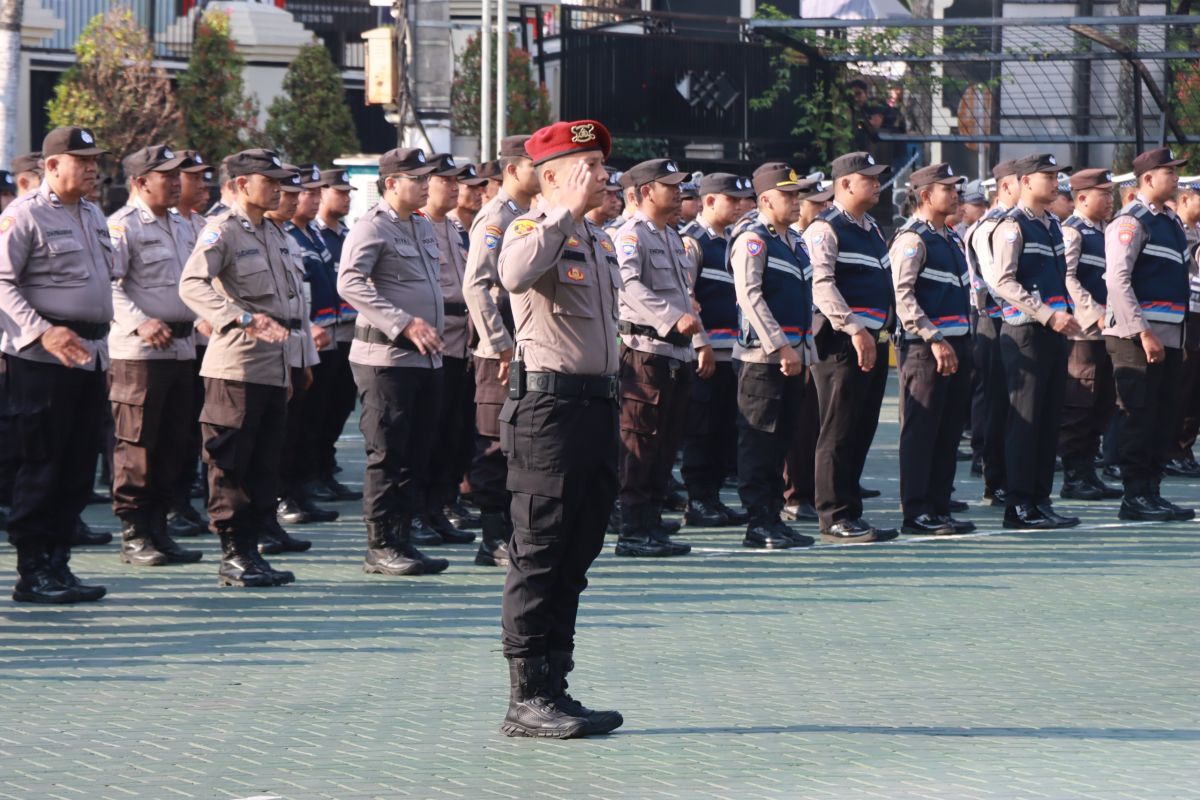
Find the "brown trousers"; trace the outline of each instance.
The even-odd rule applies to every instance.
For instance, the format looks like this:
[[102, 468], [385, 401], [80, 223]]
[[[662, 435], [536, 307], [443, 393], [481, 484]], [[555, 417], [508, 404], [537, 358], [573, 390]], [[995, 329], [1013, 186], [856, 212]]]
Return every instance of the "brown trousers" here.
[[648, 354], [622, 346], [620, 370], [620, 437], [622, 445], [619, 464], [620, 500], [623, 509], [632, 509], [648, 504], [661, 503], [665, 496], [670, 474], [685, 431], [693, 371], [688, 363], [662, 356]]

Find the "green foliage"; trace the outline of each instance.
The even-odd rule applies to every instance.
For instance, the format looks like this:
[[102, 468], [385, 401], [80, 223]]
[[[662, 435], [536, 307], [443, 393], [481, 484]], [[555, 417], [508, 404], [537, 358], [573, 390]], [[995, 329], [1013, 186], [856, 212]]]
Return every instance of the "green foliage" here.
[[256, 127], [258, 104], [254, 98], [245, 96], [243, 76], [244, 62], [230, 36], [229, 14], [219, 10], [210, 10], [203, 15], [197, 24], [195, 38], [187, 70], [179, 78], [179, 97], [183, 109], [188, 144], [202, 153], [212, 164], [229, 154], [263, 142], [263, 137]]
[[304, 47], [290, 66], [283, 80], [284, 94], [276, 98], [268, 109], [270, 118], [266, 126], [266, 134], [277, 150], [288, 160], [294, 163], [314, 162], [323, 165], [331, 165], [334, 158], [344, 154], [358, 152], [360, 147], [350, 110], [346, 104], [342, 79], [327, 50], [323, 45], [315, 44]]
[[[533, 79], [530, 54], [516, 46], [515, 39], [510, 33], [507, 51], [507, 79], [506, 96], [507, 128], [514, 133], [530, 133], [550, 123], [550, 103], [547, 91]], [[481, 38], [477, 35], [471, 37], [457, 59], [451, 95], [451, 122], [453, 132], [463, 136], [476, 136], [480, 134], [479, 119], [481, 71]], [[496, 93], [495, 72], [493, 67], [490, 94], [494, 98]], [[492, 52], [496, 52], [494, 34]]]
[[668, 150], [668, 140], [652, 137], [614, 137], [612, 144], [612, 151], [611, 156], [615, 158], [625, 158], [638, 162], [651, 159], [666, 157]]
[[149, 143], [175, 144], [178, 139], [181, 115], [166, 71], [153, 67], [153, 50], [144, 28], [140, 27], [129, 7], [117, 6], [105, 14], [91, 18], [75, 45], [76, 62], [60, 79], [46, 108], [51, 127], [78, 125], [90, 128], [102, 146], [110, 150], [118, 160]]

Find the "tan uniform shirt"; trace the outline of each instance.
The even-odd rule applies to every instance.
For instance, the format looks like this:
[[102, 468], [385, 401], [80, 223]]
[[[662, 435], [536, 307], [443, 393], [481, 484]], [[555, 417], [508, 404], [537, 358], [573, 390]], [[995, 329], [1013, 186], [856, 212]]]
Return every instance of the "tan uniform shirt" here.
[[197, 356], [193, 336], [173, 337], [169, 346], [161, 350], [153, 348], [137, 332], [137, 328], [153, 318], [169, 324], [195, 322], [195, 315], [179, 297], [179, 284], [185, 264], [195, 246], [197, 235], [194, 225], [172, 210], [158, 219], [139, 198], [109, 216], [108, 225], [114, 249], [113, 285], [114, 324], [108, 339], [110, 356], [115, 359], [142, 360], [191, 360]]
[[181, 298], [198, 317], [210, 321], [214, 329], [199, 372], [203, 377], [281, 387], [289, 385], [289, 350], [286, 342], [272, 343], [251, 336], [237, 324], [243, 313], [264, 313], [286, 324], [291, 312], [289, 304], [300, 291], [294, 282], [294, 269], [288, 240], [274, 223], [265, 219], [256, 227], [238, 206], [210, 219], [185, 266], [179, 290]]
[[[376, 328], [392, 339], [397, 339], [414, 318], [421, 318], [441, 335], [444, 330], [443, 300], [440, 284], [439, 250], [434, 232], [428, 220], [417, 213], [404, 220], [382, 199], [378, 204], [355, 223], [344, 243], [337, 284], [338, 292], [359, 314], [356, 323], [359, 329]], [[351, 345], [350, 362], [366, 366], [391, 367], [441, 368], [441, 354], [421, 355], [420, 351], [357, 340]]]
[[[439, 268], [441, 292], [444, 303], [465, 305], [464, 284], [466, 253], [462, 247], [461, 228], [457, 222], [448, 217], [440, 222], [430, 221], [439, 249]], [[469, 359], [470, 319], [466, 313], [457, 315], [445, 314], [444, 346], [443, 355], [459, 359]]]
[[[868, 328], [850, 308], [836, 285], [836, 263], [839, 252], [836, 232], [828, 222], [822, 219], [815, 219], [802, 234], [812, 262], [813, 296], [814, 306], [827, 318], [836, 330], [852, 336], [860, 330]], [[861, 219], [853, 217], [836, 200], [832, 205], [866, 231], [878, 230], [874, 220], [867, 214]], [[890, 326], [884, 325], [883, 330], [887, 330]]]
[[[13, 201], [0, 217], [0, 325], [4, 326], [0, 350], [9, 355], [40, 362], [62, 364], [44, 349], [38, 339], [53, 325], [44, 318], [92, 323], [109, 323], [113, 317], [111, 274], [113, 255], [107, 222], [98, 207], [84, 199], [77, 204], [78, 217], [61, 202], [45, 181], [38, 190]], [[82, 340], [91, 357], [84, 369], [108, 368], [107, 339]]]
[[[207, 218], [203, 215], [199, 213], [193, 213], [185, 217], [192, 226], [195, 232], [197, 242], [207, 223]], [[193, 342], [196, 347], [206, 347], [209, 341], [209, 337], [204, 335], [197, 330], [193, 334]]]
[[613, 244], [603, 230], [586, 220], [577, 222], [566, 208], [554, 206], [543, 200], [536, 208], [512, 222], [505, 233], [498, 264], [500, 278], [512, 299], [518, 353], [530, 372], [545, 371], [592, 376], [617, 374], [619, 363], [616, 328], [618, 301], [621, 279]]
[[[1000, 219], [991, 237], [992, 249], [992, 262], [985, 267], [984, 277], [996, 298], [1007, 303], [1042, 325], [1047, 325], [1054, 313], [1054, 309], [1045, 304], [1022, 286], [1016, 277], [1019, 258], [1024, 248], [1023, 237], [1018, 223], [1010, 219]], [[1055, 223], [1048, 212], [1039, 216], [1027, 207], [1018, 204], [1018, 208], [1031, 220], [1037, 220], [1048, 228]]]
[[[1105, 315], [1105, 306], [1097, 301], [1083, 285], [1078, 278], [1078, 268], [1082, 256], [1082, 242], [1084, 234], [1072, 226], [1062, 226], [1066, 267], [1065, 284], [1074, 308], [1074, 314], [1083, 330], [1083, 335], [1069, 337], [1075, 341], [1102, 341], [1102, 336], [1098, 323]], [[1095, 224], [1083, 217], [1079, 217], [1094, 233], [1089, 235], [1103, 236], [1103, 226]]]
[[[745, 231], [734, 240], [730, 257], [738, 305], [742, 313], [757, 335], [761, 344], [759, 347], [746, 347], [735, 341], [732, 358], [747, 363], [779, 364], [780, 359], [779, 351], [790, 343], [769, 309], [762, 287], [764, 274], [768, 263], [768, 249], [764, 242], [756, 254], [751, 254], [746, 243], [753, 241], [763, 242], [761, 236], [755, 231]], [[804, 364], [814, 364], [817, 360], [814, 345], [810, 336], [796, 349]], [[780, 233], [788, 249], [793, 249], [799, 236], [789, 228]], [[804, 280], [811, 280], [811, 273]]]
[[499, 278], [498, 263], [504, 233], [513, 220], [528, 211], [519, 207], [502, 187], [494, 198], [484, 205], [471, 226], [469, 247], [464, 277], [464, 296], [470, 312], [471, 321], [481, 337], [474, 355], [483, 358], [497, 359], [502, 351], [513, 348], [514, 340], [505, 323], [505, 313], [511, 314], [510, 299]]
[[[620, 227], [617, 237], [618, 259], [623, 286], [620, 295], [620, 320], [655, 329], [661, 337], [669, 334], [683, 315], [693, 313], [693, 300], [690, 277], [693, 260], [686, 255], [684, 244], [677, 231], [670, 227], [660, 228], [640, 211]], [[693, 336], [689, 345], [676, 345], [644, 335], [623, 336], [624, 344], [634, 350], [689, 362], [696, 358], [695, 348], [707, 345], [707, 336], [702, 332]]]
[[[928, 253], [921, 235], [910, 229], [897, 234], [890, 247], [889, 258], [893, 269], [892, 274], [896, 297], [896, 313], [908, 338], [916, 337], [928, 343], [940, 331], [929, 319], [916, 298], [916, 282], [924, 269], [938, 270], [937, 264], [926, 267]], [[936, 233], [948, 239], [952, 246], [959, 247], [959, 240], [944, 228]], [[959, 280], [956, 274], [942, 269], [939, 279], [948, 282]], [[966, 292], [966, 286], [960, 283], [954, 283]], [[970, 276], [963, 276], [968, 282]]]

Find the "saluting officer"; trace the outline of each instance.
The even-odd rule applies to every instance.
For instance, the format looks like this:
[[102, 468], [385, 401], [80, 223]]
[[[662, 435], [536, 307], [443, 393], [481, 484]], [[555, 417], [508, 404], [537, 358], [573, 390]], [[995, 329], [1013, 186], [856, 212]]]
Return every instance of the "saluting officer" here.
[[1119, 514], [1122, 519], [1147, 520], [1192, 520], [1194, 511], [1163, 499], [1159, 491], [1167, 445], [1172, 434], [1179, 400], [1178, 381], [1184, 344], [1184, 323], [1189, 301], [1189, 273], [1196, 273], [1196, 260], [1188, 245], [1186, 234], [1174, 211], [1165, 205], [1175, 194], [1178, 182], [1177, 168], [1187, 163], [1185, 159], [1176, 159], [1168, 148], [1160, 148], [1140, 154], [1133, 161], [1138, 191], [1132, 202], [1121, 210], [1105, 231], [1108, 299], [1104, 332], [1112, 363], [1121, 420], [1117, 439], [1125, 492]]
[[1070, 176], [1070, 187], [1075, 196], [1075, 212], [1064, 221], [1062, 228], [1066, 269], [1066, 284], [1082, 333], [1071, 337], [1067, 366], [1068, 373], [1058, 446], [1064, 473], [1060, 496], [1066, 499], [1091, 500], [1114, 499], [1122, 496], [1123, 492], [1102, 482], [1095, 472], [1094, 460], [1099, 450], [1100, 438], [1108, 427], [1115, 409], [1115, 392], [1112, 369], [1102, 334], [1107, 299], [1104, 227], [1112, 216], [1113, 204], [1111, 173], [1104, 169], [1083, 169]]
[[739, 494], [750, 515], [743, 545], [752, 548], [780, 549], [814, 544], [813, 538], [794, 531], [782, 521], [784, 461], [806, 392], [811, 390], [803, 374], [815, 356], [811, 342], [812, 309], [811, 266], [801, 240], [789, 227], [798, 219], [801, 187], [794, 170], [783, 162], [770, 162], [759, 167], [752, 176], [759, 209], [737, 222], [731, 235], [728, 264], [734, 279], [739, 312], [738, 336], [733, 351], [738, 376], [737, 397]]
[[141, 567], [200, 561], [202, 552], [181, 549], [167, 532], [167, 515], [175, 501], [180, 473], [186, 469], [194, 415], [195, 347], [193, 335], [195, 315], [179, 297], [178, 285], [186, 262], [195, 246], [198, 231], [175, 210], [181, 191], [180, 169], [187, 160], [164, 145], [152, 145], [127, 156], [122, 164], [132, 192], [130, 202], [107, 220], [114, 249], [113, 286], [114, 326], [108, 340], [110, 356], [109, 393], [115, 426], [113, 512], [123, 523], [121, 560]]
[[731, 465], [737, 460], [737, 375], [734, 368], [733, 352], [739, 329], [738, 301], [733, 276], [727, 268], [728, 239], [725, 232], [740, 216], [740, 199], [755, 195], [750, 179], [727, 173], [711, 173], [702, 177], [699, 183], [701, 210], [695, 220], [681, 231], [685, 248], [694, 261], [694, 296], [700, 307], [700, 319], [714, 356], [714, 369], [709, 377], [696, 376], [691, 387], [681, 473], [689, 495], [684, 518], [686, 525], [707, 526], [745, 525], [749, 518], [744, 510], [730, 508], [721, 502], [719, 492]]
[[1020, 183], [1020, 198], [1015, 208], [1008, 212], [992, 233], [993, 261], [984, 267], [984, 278], [1002, 305], [1003, 321], [999, 344], [1009, 398], [1005, 440], [1007, 506], [1003, 525], [1008, 528], [1039, 529], [1078, 526], [1079, 518], [1056, 514], [1050, 501], [1066, 375], [1067, 337], [1082, 332], [1073, 314], [1065, 282], [1066, 268], [1060, 223], [1046, 210], [1058, 191], [1057, 174], [1072, 169], [1058, 164], [1052, 154], [1023, 157], [1013, 164]]
[[583, 217], [604, 200], [603, 160], [611, 150], [611, 136], [601, 123], [584, 120], [557, 123], [537, 131], [524, 146], [538, 172], [542, 198], [537, 208], [513, 221], [506, 231], [499, 260], [499, 276], [512, 298], [517, 353], [510, 396], [501, 414], [501, 437], [509, 462], [508, 480], [514, 529], [502, 606], [503, 652], [509, 663], [510, 703], [501, 729], [506, 735], [566, 738], [610, 732], [624, 722], [618, 711], [594, 712], [568, 695], [566, 676], [572, 670], [576, 619], [588, 568], [602, 548], [607, 520], [617, 490], [618, 358], [616, 322], [621, 278], [613, 246], [606, 234]]
[[97, 156], [104, 153], [88, 129], [65, 126], [51, 131], [43, 141], [45, 177], [37, 190], [16, 199], [0, 217], [0, 323], [4, 333], [0, 349], [5, 354], [8, 410], [13, 430], [19, 433], [14, 444], [16, 471], [7, 531], [10, 543], [16, 548], [18, 579], [12, 595], [17, 602], [66, 603], [97, 600], [105, 594], [105, 587], [83, 585], [69, 569], [72, 531], [92, 492], [96, 444], [99, 440], [105, 400], [106, 340], [113, 315], [111, 279], [112, 245], [106, 221], [99, 208], [86, 199], [97, 179]]
[[481, 566], [509, 566], [508, 543], [512, 535], [511, 498], [507, 488], [507, 461], [500, 445], [500, 412], [508, 394], [509, 366], [514, 354], [513, 323], [511, 304], [507, 291], [500, 282], [498, 261], [505, 232], [513, 220], [529, 211], [533, 198], [540, 189], [537, 172], [525, 148], [529, 135], [514, 135], [502, 139], [499, 158], [502, 181], [501, 188], [477, 215], [470, 231], [463, 292], [479, 342], [474, 353], [476, 450], [469, 475], [473, 498], [481, 511], [481, 543], [474, 562]]
[[625, 173], [637, 193], [638, 209], [619, 229], [616, 242], [622, 277], [620, 332], [622, 336], [621, 361], [621, 528], [615, 552], [622, 556], [675, 556], [691, 552], [688, 545], [669, 540], [677, 525], [665, 525], [660, 515], [675, 458], [686, 425], [693, 361], [698, 361], [695, 374], [708, 379], [715, 366], [712, 349], [693, 310], [689, 262], [681, 238], [668, 221], [679, 211], [679, 184], [687, 177], [669, 159], [654, 159], [637, 164]]
[[441, 373], [444, 324], [438, 246], [430, 223], [417, 212], [428, 198], [428, 176], [433, 170], [421, 149], [406, 148], [387, 151], [378, 162], [385, 193], [378, 204], [354, 224], [345, 243], [338, 275], [339, 294], [359, 312], [350, 359], [362, 406], [360, 425], [367, 456], [363, 505], [368, 537], [364, 572], [392, 575], [434, 574], [446, 570], [447, 560], [427, 557], [415, 547], [412, 536], [414, 518], [423, 512], [422, 486], [427, 475], [441, 396]]
[[811, 367], [820, 402], [821, 426], [817, 446], [817, 461], [827, 468], [817, 471], [815, 486], [816, 502], [823, 540], [842, 542], [884, 541], [897, 537], [897, 530], [876, 528], [862, 519], [861, 475], [876, 430], [887, 378], [887, 344], [881, 340], [894, 323], [894, 299], [887, 245], [875, 220], [867, 213], [879, 200], [880, 177], [891, 170], [864, 152], [854, 152], [833, 160], [834, 199], [832, 206], [811, 223], [804, 233], [813, 268], [814, 340], [820, 361]]
[[222, 553], [218, 574], [221, 586], [265, 587], [293, 582], [294, 573], [273, 569], [258, 553], [259, 538], [266, 520], [274, 517], [280, 453], [284, 440], [289, 381], [289, 296], [300, 292], [292, 277], [292, 256], [285, 234], [264, 215], [280, 204], [280, 180], [293, 176], [272, 150], [250, 149], [231, 155], [224, 162], [234, 187], [233, 207], [209, 220], [186, 264], [179, 288], [180, 297], [198, 317], [208, 320], [214, 328], [200, 371], [205, 380], [205, 399], [201, 414], [204, 458], [208, 476], [210, 529], [219, 537]]
[[901, 326], [897, 356], [901, 398], [899, 455], [900, 465], [900, 488], [904, 533], [917, 535], [966, 533], [976, 528], [973, 522], [955, 520], [949, 512], [959, 443], [970, 395], [970, 330], [967, 265], [962, 243], [946, 222], [958, 209], [958, 186], [966, 180], [955, 175], [948, 164], [938, 163], [913, 171], [909, 181], [918, 203], [914, 216], [895, 236], [890, 250], [897, 312]]

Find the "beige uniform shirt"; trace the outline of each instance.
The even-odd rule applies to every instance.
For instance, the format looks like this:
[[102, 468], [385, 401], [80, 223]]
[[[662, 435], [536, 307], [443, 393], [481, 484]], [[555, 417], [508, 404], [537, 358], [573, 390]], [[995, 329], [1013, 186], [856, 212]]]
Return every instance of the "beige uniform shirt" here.
[[[1054, 313], [1054, 309], [1045, 304], [1022, 286], [1016, 277], [1019, 258], [1024, 248], [1023, 237], [1018, 223], [1010, 219], [1001, 219], [991, 237], [993, 261], [985, 267], [984, 277], [996, 298], [1007, 303], [1042, 325], [1047, 325]], [[1031, 220], [1037, 220], [1048, 228], [1056, 223], [1048, 212], [1040, 216], [1025, 206], [1018, 204], [1018, 208]]]
[[142, 360], [191, 360], [197, 356], [193, 336], [173, 337], [169, 346], [161, 350], [153, 348], [137, 333], [137, 328], [153, 318], [166, 323], [193, 323], [196, 316], [179, 297], [179, 285], [185, 263], [195, 247], [197, 232], [193, 224], [172, 210], [158, 219], [139, 198], [109, 216], [108, 225], [114, 249], [113, 285], [114, 324], [108, 339], [110, 356], [115, 359]]
[[[760, 347], [745, 347], [739, 342], [734, 342], [733, 359], [749, 363], [779, 364], [780, 359], [779, 351], [790, 342], [769, 309], [762, 287], [764, 275], [769, 261], [768, 249], [759, 233], [746, 230], [734, 240], [730, 259], [739, 309], [759, 337]], [[817, 359], [812, 338], [807, 336], [803, 345], [795, 348], [805, 364], [815, 364]], [[794, 249], [798, 235], [789, 228], [775, 235], [781, 236], [789, 249]], [[757, 253], [752, 254], [747, 246], [747, 242], [760, 242]], [[803, 277], [811, 282], [811, 269]]]
[[[199, 213], [194, 213], [185, 217], [194, 229], [197, 242], [207, 223], [207, 218], [203, 215]], [[206, 347], [209, 341], [209, 337], [204, 335], [197, 330], [193, 334], [193, 342], [196, 347]]]
[[[938, 273], [937, 279], [963, 288], [964, 293], [968, 291], [965, 284], [957, 283], [960, 279], [953, 271], [939, 270], [936, 264], [926, 266], [928, 252], [920, 234], [911, 230], [905, 230], [898, 233], [892, 243], [889, 253], [896, 299], [896, 313], [903, 329], [910, 339], [915, 337], [929, 343], [939, 330], [929, 319], [916, 298], [916, 282], [924, 270], [932, 270]], [[944, 228], [936, 232], [945, 238], [955, 247], [960, 247], [960, 240], [948, 230]], [[962, 280], [970, 281], [969, 274], [963, 276]]]
[[471, 226], [469, 247], [464, 277], [464, 296], [469, 309], [472, 323], [481, 338], [474, 354], [482, 358], [498, 359], [500, 352], [513, 348], [514, 341], [505, 320], [507, 316], [511, 321], [511, 306], [508, 294], [500, 282], [498, 264], [504, 233], [513, 220], [528, 211], [519, 207], [502, 187], [495, 197], [484, 205]]
[[185, 266], [179, 295], [198, 317], [210, 321], [214, 330], [199, 371], [203, 377], [281, 387], [290, 385], [289, 348], [287, 342], [273, 343], [249, 336], [237, 323], [243, 313], [264, 313], [287, 325], [295, 298], [301, 292], [295, 281], [289, 241], [274, 223], [265, 219], [255, 226], [239, 207], [224, 212], [210, 219]]
[[[859, 316], [852, 312], [836, 284], [836, 264], [839, 253], [837, 236], [832, 226], [824, 219], [815, 219], [804, 232], [803, 238], [812, 262], [813, 296], [814, 307], [832, 324], [834, 329], [851, 336], [867, 327]], [[832, 205], [865, 231], [879, 230], [872, 217], [865, 215], [860, 220], [854, 217], [835, 201]], [[885, 324], [881, 330], [887, 331], [891, 326]]]
[[535, 209], [513, 221], [505, 232], [498, 265], [501, 282], [511, 295], [516, 333], [516, 347], [529, 372], [545, 371], [579, 375], [616, 376], [619, 364], [616, 325], [621, 280], [614, 246], [603, 230], [586, 220], [577, 222], [565, 207], [554, 206], [543, 200]]
[[[337, 289], [343, 299], [358, 311], [357, 328], [364, 330], [373, 326], [395, 341], [415, 317], [422, 319], [441, 335], [445, 327], [440, 276], [439, 251], [434, 232], [428, 220], [417, 213], [404, 220], [382, 199], [378, 204], [355, 223], [345, 241], [338, 273]], [[418, 350], [356, 340], [351, 344], [350, 361], [363, 366], [437, 368], [442, 366], [441, 354], [422, 355]]]
[[[986, 215], [968, 229], [965, 239], [967, 260], [971, 273], [972, 289], [971, 296], [973, 305], [979, 313], [986, 314], [990, 291], [986, 276], [990, 273], [993, 256], [991, 237], [1001, 217], [992, 217]], [[998, 202], [994, 208], [1002, 213], [1007, 213], [1008, 207]]]
[[[1105, 315], [1105, 306], [1099, 303], [1082, 284], [1078, 277], [1078, 268], [1082, 256], [1082, 243], [1084, 234], [1072, 226], [1062, 226], [1066, 266], [1065, 283], [1074, 308], [1074, 314], [1083, 330], [1083, 335], [1069, 337], [1075, 341], [1102, 341], [1102, 335], [1097, 322]], [[1083, 217], [1079, 217], [1093, 233], [1087, 235], [1103, 236], [1103, 226], [1095, 224]]]
[[[461, 228], [456, 220], [447, 217], [440, 222], [430, 221], [439, 249], [440, 286], [444, 304], [465, 305], [464, 290], [464, 278], [467, 255], [462, 246]], [[468, 314], [447, 314], [445, 315], [444, 348], [443, 355], [459, 359], [469, 359], [470, 319]]]
[[[623, 284], [620, 296], [620, 320], [655, 329], [661, 337], [669, 334], [683, 315], [693, 313], [693, 298], [690, 278], [693, 260], [687, 256], [683, 242], [677, 231], [670, 227], [660, 228], [640, 211], [620, 227], [616, 239], [620, 272]], [[693, 336], [689, 344], [676, 345], [644, 335], [623, 336], [623, 343], [633, 350], [689, 362], [696, 358], [695, 348], [707, 345], [707, 336], [702, 332]]]
[[[9, 355], [40, 362], [62, 364], [40, 345], [40, 336], [53, 325], [46, 318], [92, 323], [108, 323], [113, 317], [111, 275], [113, 255], [107, 222], [98, 207], [84, 199], [75, 206], [78, 216], [62, 204], [45, 180], [37, 191], [15, 199], [0, 216], [0, 324], [3, 328], [0, 350]], [[92, 340], [82, 340], [91, 357], [83, 369], [108, 368], [107, 339]]]

